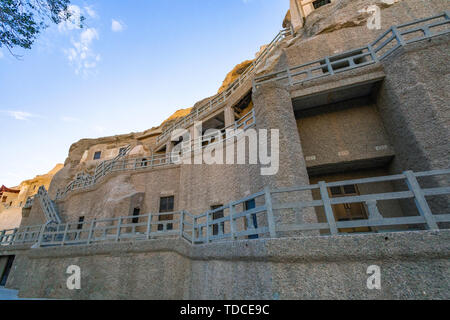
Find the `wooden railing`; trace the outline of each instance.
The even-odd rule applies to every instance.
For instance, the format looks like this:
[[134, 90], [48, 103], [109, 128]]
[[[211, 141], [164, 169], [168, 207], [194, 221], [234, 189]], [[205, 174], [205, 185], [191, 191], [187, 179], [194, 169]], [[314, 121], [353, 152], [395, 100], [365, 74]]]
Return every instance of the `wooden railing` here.
[[259, 86], [267, 82], [280, 81], [285, 81], [290, 86], [325, 77], [350, 70], [373, 64], [384, 59], [400, 48], [408, 44], [433, 38], [450, 32], [450, 13], [446, 11], [442, 14], [431, 17], [392, 27], [381, 35], [373, 42], [366, 46], [323, 58], [310, 62], [292, 67], [276, 72], [267, 74], [257, 77], [253, 81], [253, 86], [254, 90]]

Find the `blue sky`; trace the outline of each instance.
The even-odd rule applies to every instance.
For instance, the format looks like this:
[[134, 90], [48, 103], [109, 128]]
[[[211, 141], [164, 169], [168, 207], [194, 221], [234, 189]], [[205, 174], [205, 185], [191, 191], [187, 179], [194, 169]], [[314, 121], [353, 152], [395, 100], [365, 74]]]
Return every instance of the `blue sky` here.
[[178, 109], [190, 107], [199, 100], [216, 93], [226, 74], [237, 64], [254, 56], [261, 46], [269, 42], [281, 28], [281, 24], [289, 5], [289, 0], [114, 0], [73, 1], [75, 13], [78, 9], [87, 18], [85, 28], [78, 29], [69, 24], [52, 26], [42, 33], [31, 50], [15, 51], [24, 57], [19, 61], [10, 56], [4, 47], [0, 49], [0, 128], [2, 135], [0, 142], [0, 185], [15, 186], [24, 180], [49, 171], [55, 164], [64, 162], [71, 144], [83, 138], [90, 138], [142, 131], [157, 125]]

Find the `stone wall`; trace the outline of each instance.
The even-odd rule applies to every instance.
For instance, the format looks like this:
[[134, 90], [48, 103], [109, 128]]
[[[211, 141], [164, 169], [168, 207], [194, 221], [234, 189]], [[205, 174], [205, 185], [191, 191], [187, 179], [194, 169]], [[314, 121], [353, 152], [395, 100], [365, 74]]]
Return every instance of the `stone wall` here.
[[368, 97], [364, 97], [318, 107], [312, 110], [300, 111], [297, 117], [297, 124], [308, 168], [335, 165], [344, 162], [368, 160], [383, 157], [392, 157], [394, 153], [375, 104]]
[[[129, 243], [35, 249], [19, 253], [6, 287], [20, 288], [20, 297], [90, 299], [271, 299], [449, 299], [449, 278], [450, 231], [430, 232], [421, 231], [385, 234], [257, 240], [218, 243], [192, 247], [182, 240], [166, 239]], [[66, 289], [67, 267], [74, 264], [81, 267], [81, 290], [70, 290]], [[366, 284], [368, 276], [367, 267], [377, 264], [381, 269], [381, 290], [368, 290]], [[5, 249], [0, 255], [7, 255]]]

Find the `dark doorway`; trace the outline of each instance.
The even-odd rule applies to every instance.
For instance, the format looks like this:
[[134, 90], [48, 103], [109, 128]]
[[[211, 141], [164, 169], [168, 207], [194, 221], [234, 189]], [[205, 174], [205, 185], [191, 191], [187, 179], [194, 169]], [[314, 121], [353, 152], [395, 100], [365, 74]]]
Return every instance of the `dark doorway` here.
[[[161, 197], [160, 200], [160, 208], [159, 212], [162, 213], [167, 213], [165, 212], [172, 213], [174, 210], [174, 196], [170, 196], [168, 197]], [[160, 215], [159, 217], [159, 221], [168, 221], [173, 220], [173, 214], [168, 214], [166, 215]], [[173, 224], [171, 223], [167, 223], [167, 227], [166, 230], [173, 230]], [[164, 229], [164, 225], [162, 224], [158, 224], [158, 231], [163, 231]]]
[[[214, 212], [212, 216], [213, 221], [214, 220], [219, 219], [224, 217], [224, 212], [223, 210], [219, 210], [221, 211]], [[219, 235], [219, 224], [213, 224], [212, 227], [213, 235]], [[214, 205], [216, 206], [211, 206], [211, 210], [214, 210], [219, 208], [223, 206], [224, 205]], [[224, 222], [221, 222], [220, 225], [221, 230], [223, 231], [224, 229]]]
[[[255, 208], [256, 206], [255, 200], [253, 198], [252, 200], [246, 201], [245, 204], [245, 210], [247, 211]], [[256, 214], [252, 214], [251, 217], [247, 223], [251, 223], [254, 228], [257, 229], [258, 227], [257, 218]], [[254, 235], [250, 235], [249, 234], [248, 239], [258, 239], [259, 237], [260, 236], [256, 234]], [[247, 229], [249, 229], [249, 227], [247, 224]]]
[[140, 208], [134, 208], [133, 213], [132, 223], [135, 224], [139, 223]]
[[8, 259], [5, 268], [2, 273], [0, 282], [0, 286], [5, 286], [11, 269], [14, 261], [15, 256], [8, 256]]

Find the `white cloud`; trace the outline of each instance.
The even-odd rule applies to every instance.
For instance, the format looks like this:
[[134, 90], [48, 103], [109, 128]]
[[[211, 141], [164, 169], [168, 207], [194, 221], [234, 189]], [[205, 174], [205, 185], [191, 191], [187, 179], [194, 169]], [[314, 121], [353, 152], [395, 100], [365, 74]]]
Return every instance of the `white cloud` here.
[[125, 26], [123, 22], [120, 22], [114, 19], [112, 19], [111, 30], [114, 32], [120, 32], [124, 30], [125, 28]]
[[[71, 15], [69, 19], [58, 24], [58, 29], [61, 33], [62, 32], [68, 31], [76, 29], [80, 29], [82, 12], [81, 8], [75, 5], [69, 5], [66, 12], [70, 13]], [[64, 16], [65, 12], [61, 12], [59, 16]]]
[[86, 6], [85, 5], [84, 10], [87, 14], [89, 16], [92, 18], [96, 18], [98, 17], [97, 13], [93, 10], [92, 6]]
[[76, 75], [81, 74], [85, 76], [93, 72], [98, 63], [101, 59], [101, 56], [92, 50], [93, 41], [99, 40], [99, 35], [97, 29], [92, 27], [86, 28], [80, 28], [82, 15], [94, 18], [98, 17], [96, 12], [93, 10], [92, 6], [85, 6], [81, 8], [75, 5], [69, 5], [67, 11], [71, 12], [71, 17], [66, 21], [61, 22], [58, 26], [60, 33], [71, 35], [71, 41], [72, 47], [63, 50], [69, 62], [74, 67]]
[[93, 51], [91, 47], [94, 40], [99, 40], [99, 34], [95, 28], [89, 28], [81, 32], [80, 36], [78, 41], [72, 39], [72, 43], [73, 47], [64, 51], [68, 59], [70, 64], [74, 66], [76, 74], [88, 75], [90, 70], [94, 69], [97, 65], [97, 63], [101, 60], [101, 56]]
[[0, 112], [6, 113], [11, 117], [17, 120], [26, 121], [30, 120], [32, 118], [39, 117], [39, 116], [32, 114], [28, 112], [20, 111], [15, 111], [7, 110], [3, 111], [3, 110]]

